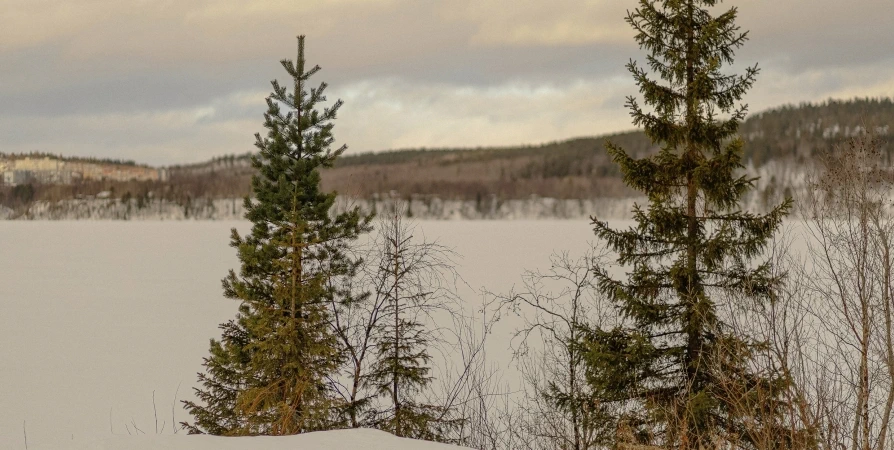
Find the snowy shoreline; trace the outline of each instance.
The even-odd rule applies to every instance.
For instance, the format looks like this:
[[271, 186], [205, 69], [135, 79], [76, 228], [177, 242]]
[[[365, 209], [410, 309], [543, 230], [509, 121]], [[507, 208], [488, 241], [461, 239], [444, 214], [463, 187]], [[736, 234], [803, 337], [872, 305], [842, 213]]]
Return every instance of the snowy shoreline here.
[[[473, 200], [447, 200], [434, 197], [412, 197], [408, 200], [393, 193], [366, 199], [338, 197], [334, 210], [336, 213], [350, 207], [359, 206], [362, 210], [380, 212], [392, 210], [399, 204], [407, 216], [422, 220], [528, 220], [537, 219], [588, 220], [592, 215], [601, 219], [631, 219], [634, 204], [648, 204], [646, 197], [575, 199], [561, 199], [533, 196], [522, 199], [500, 199], [492, 195]], [[0, 205], [0, 220], [63, 220], [208, 221], [242, 220], [245, 212], [242, 198], [209, 199], [197, 198], [184, 202], [156, 198], [141, 203], [134, 199], [123, 201], [114, 198], [102, 199], [65, 199], [57, 202], [37, 201], [26, 210], [17, 212]], [[742, 208], [760, 213], [781, 202], [785, 194], [798, 197], [806, 191], [808, 167], [798, 167], [782, 162], [772, 161], [758, 168], [749, 165], [744, 172], [757, 178], [755, 189], [743, 199]]]
[[[382, 212], [392, 210], [398, 205], [407, 216], [422, 220], [519, 220], [542, 219], [586, 219], [591, 216], [627, 219], [635, 202], [643, 203], [645, 199], [612, 199], [572, 200], [532, 197], [524, 200], [500, 200], [493, 198], [476, 201], [442, 200], [437, 198], [423, 199], [414, 199], [408, 202], [397, 199], [368, 200], [345, 198], [339, 198], [334, 209], [337, 212], [357, 205], [364, 211]], [[218, 199], [214, 200], [198, 199], [184, 205], [173, 201], [155, 200], [138, 208], [135, 201], [122, 202], [115, 199], [87, 199], [52, 202], [36, 202], [25, 212], [17, 216], [8, 211], [3, 218], [10, 220], [87, 220], [177, 221], [188, 220], [211, 221], [242, 220], [245, 212], [242, 199]]]
[[[649, 203], [645, 197], [627, 198], [559, 199], [532, 196], [526, 199], [501, 200], [494, 197], [478, 201], [444, 200], [433, 198], [405, 200], [389, 198], [378, 200], [339, 198], [334, 208], [335, 213], [357, 205], [362, 211], [382, 213], [399, 207], [405, 216], [421, 220], [587, 220], [591, 217], [626, 220], [632, 218], [632, 210], [635, 204], [643, 205]], [[114, 199], [85, 199], [54, 202], [36, 202], [26, 212], [16, 214], [12, 210], [0, 208], [0, 220], [31, 221], [199, 221], [221, 221], [242, 220], [245, 213], [242, 199], [200, 199], [184, 204], [172, 201], [156, 200], [138, 207], [134, 200], [124, 202]], [[765, 207], [753, 194], [748, 204], [751, 210], [762, 211]]]

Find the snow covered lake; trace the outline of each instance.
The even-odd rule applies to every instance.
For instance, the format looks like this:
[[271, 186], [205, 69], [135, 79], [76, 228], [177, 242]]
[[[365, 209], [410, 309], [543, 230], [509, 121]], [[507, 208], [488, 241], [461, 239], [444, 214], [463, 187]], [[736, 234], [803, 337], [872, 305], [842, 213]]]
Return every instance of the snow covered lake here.
[[[217, 325], [235, 315], [237, 302], [222, 297], [220, 281], [230, 268], [238, 268], [235, 249], [229, 247], [229, 229], [249, 230], [249, 222], [1, 222], [0, 227], [0, 374], [0, 449], [24, 448], [25, 430], [32, 449], [44, 442], [139, 433], [135, 427], [150, 435], [157, 431], [170, 434], [172, 423], [188, 419], [177, 400], [189, 398], [210, 338], [218, 336]], [[471, 288], [462, 292], [465, 300], [479, 305], [481, 287], [493, 292], [507, 292], [526, 269], [549, 267], [549, 255], [555, 250], [569, 250], [576, 255], [582, 253], [594, 236], [587, 220], [543, 221], [417, 221], [417, 230], [460, 253], [457, 270]]]

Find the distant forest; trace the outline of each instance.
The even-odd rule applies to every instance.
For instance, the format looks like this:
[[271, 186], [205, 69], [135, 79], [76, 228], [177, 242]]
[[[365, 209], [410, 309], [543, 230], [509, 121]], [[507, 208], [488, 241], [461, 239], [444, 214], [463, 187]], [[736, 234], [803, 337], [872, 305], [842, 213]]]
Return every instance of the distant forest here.
[[[632, 131], [597, 137], [579, 138], [530, 146], [464, 149], [411, 149], [349, 155], [339, 159], [334, 167], [322, 173], [324, 187], [350, 197], [368, 199], [378, 196], [416, 197], [479, 201], [483, 198], [522, 199], [534, 196], [564, 199], [621, 198], [634, 194], [623, 184], [616, 166], [608, 159], [604, 142], [610, 141], [625, 148], [634, 156], [646, 155], [657, 150], [642, 132]], [[819, 104], [788, 105], [751, 115], [741, 126], [740, 134], [745, 141], [745, 160], [757, 168], [775, 159], [798, 165], [831, 150], [844, 139], [872, 128], [885, 141], [894, 121], [894, 100], [882, 99], [829, 100]], [[169, 180], [162, 182], [93, 182], [71, 185], [44, 185], [5, 187], [0, 192], [0, 203], [18, 210], [37, 200], [53, 201], [85, 197], [109, 190], [112, 198], [163, 199], [185, 204], [201, 199], [240, 198], [250, 193], [250, 180], [253, 173], [248, 154], [217, 157], [205, 163], [169, 167]], [[883, 148], [889, 162], [893, 146], [886, 141]]]

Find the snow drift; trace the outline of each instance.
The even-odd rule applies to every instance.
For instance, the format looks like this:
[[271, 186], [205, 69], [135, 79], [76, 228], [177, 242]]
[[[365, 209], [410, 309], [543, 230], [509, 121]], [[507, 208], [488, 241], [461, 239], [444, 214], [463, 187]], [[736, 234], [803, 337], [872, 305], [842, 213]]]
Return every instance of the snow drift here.
[[66, 441], [40, 446], [30, 446], [29, 450], [165, 450], [397, 450], [457, 450], [465, 447], [395, 437], [383, 431], [367, 429], [353, 429], [310, 433], [301, 435], [280, 437], [224, 437], [197, 435], [117, 436], [88, 442]]

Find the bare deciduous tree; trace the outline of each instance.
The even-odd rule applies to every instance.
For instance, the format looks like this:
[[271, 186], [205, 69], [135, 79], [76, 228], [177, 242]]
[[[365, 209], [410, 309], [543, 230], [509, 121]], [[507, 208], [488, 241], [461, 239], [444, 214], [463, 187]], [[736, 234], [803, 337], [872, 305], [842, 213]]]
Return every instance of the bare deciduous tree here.
[[543, 271], [527, 271], [522, 275], [523, 287], [519, 290], [495, 297], [500, 307], [519, 316], [523, 322], [513, 336], [514, 359], [521, 374], [523, 385], [514, 415], [516, 426], [512, 429], [520, 448], [543, 450], [551, 449], [580, 450], [595, 448], [607, 441], [606, 436], [618, 431], [607, 427], [603, 409], [586, 380], [581, 348], [578, 344], [584, 327], [609, 325], [611, 310], [604, 305], [605, 300], [596, 287], [592, 274], [595, 267], [605, 264], [606, 250], [593, 247], [581, 257], [575, 259], [566, 252], [554, 253], [550, 260], [550, 269]]
[[364, 261], [357, 277], [342, 289], [352, 292], [347, 302], [333, 305], [333, 326], [347, 357], [343, 377], [332, 381], [346, 403], [346, 425], [353, 427], [378, 427], [398, 435], [433, 440], [465, 442], [472, 436], [480, 436], [489, 424], [473, 405], [491, 401], [497, 391], [496, 370], [487, 365], [484, 348], [489, 325], [487, 321], [469, 314], [460, 302], [456, 287], [461, 281], [454, 267], [455, 253], [447, 247], [426, 239], [405, 219], [402, 205], [395, 205], [394, 209], [385, 212], [379, 221], [375, 235], [367, 248], [361, 250]]
[[883, 167], [878, 138], [870, 134], [853, 138], [824, 160], [825, 172], [814, 181], [805, 205], [809, 216], [806, 229], [811, 241], [810, 256], [813, 263], [807, 278], [811, 303], [808, 308], [822, 333], [820, 342], [827, 384], [831, 383], [833, 388], [820, 425], [826, 432], [829, 447], [843, 447], [855, 450], [882, 450], [891, 437], [890, 424], [894, 402], [894, 312], [892, 308], [892, 268], [894, 261], [891, 249], [894, 244], [894, 221], [891, 216], [892, 173]]
[[884, 166], [878, 138], [869, 133], [853, 138], [822, 159], [822, 168], [810, 181], [809, 188], [801, 203], [803, 239], [806, 250], [803, 257], [793, 256], [798, 252], [783, 252], [789, 272], [785, 287], [776, 293], [776, 298], [757, 320], [749, 320], [766, 341], [768, 354], [790, 383], [791, 416], [813, 440], [813, 447], [831, 450], [881, 450], [890, 446], [892, 409], [894, 402], [894, 301], [892, 297], [894, 260], [891, 249], [894, 244], [894, 218], [892, 214], [892, 172]]

